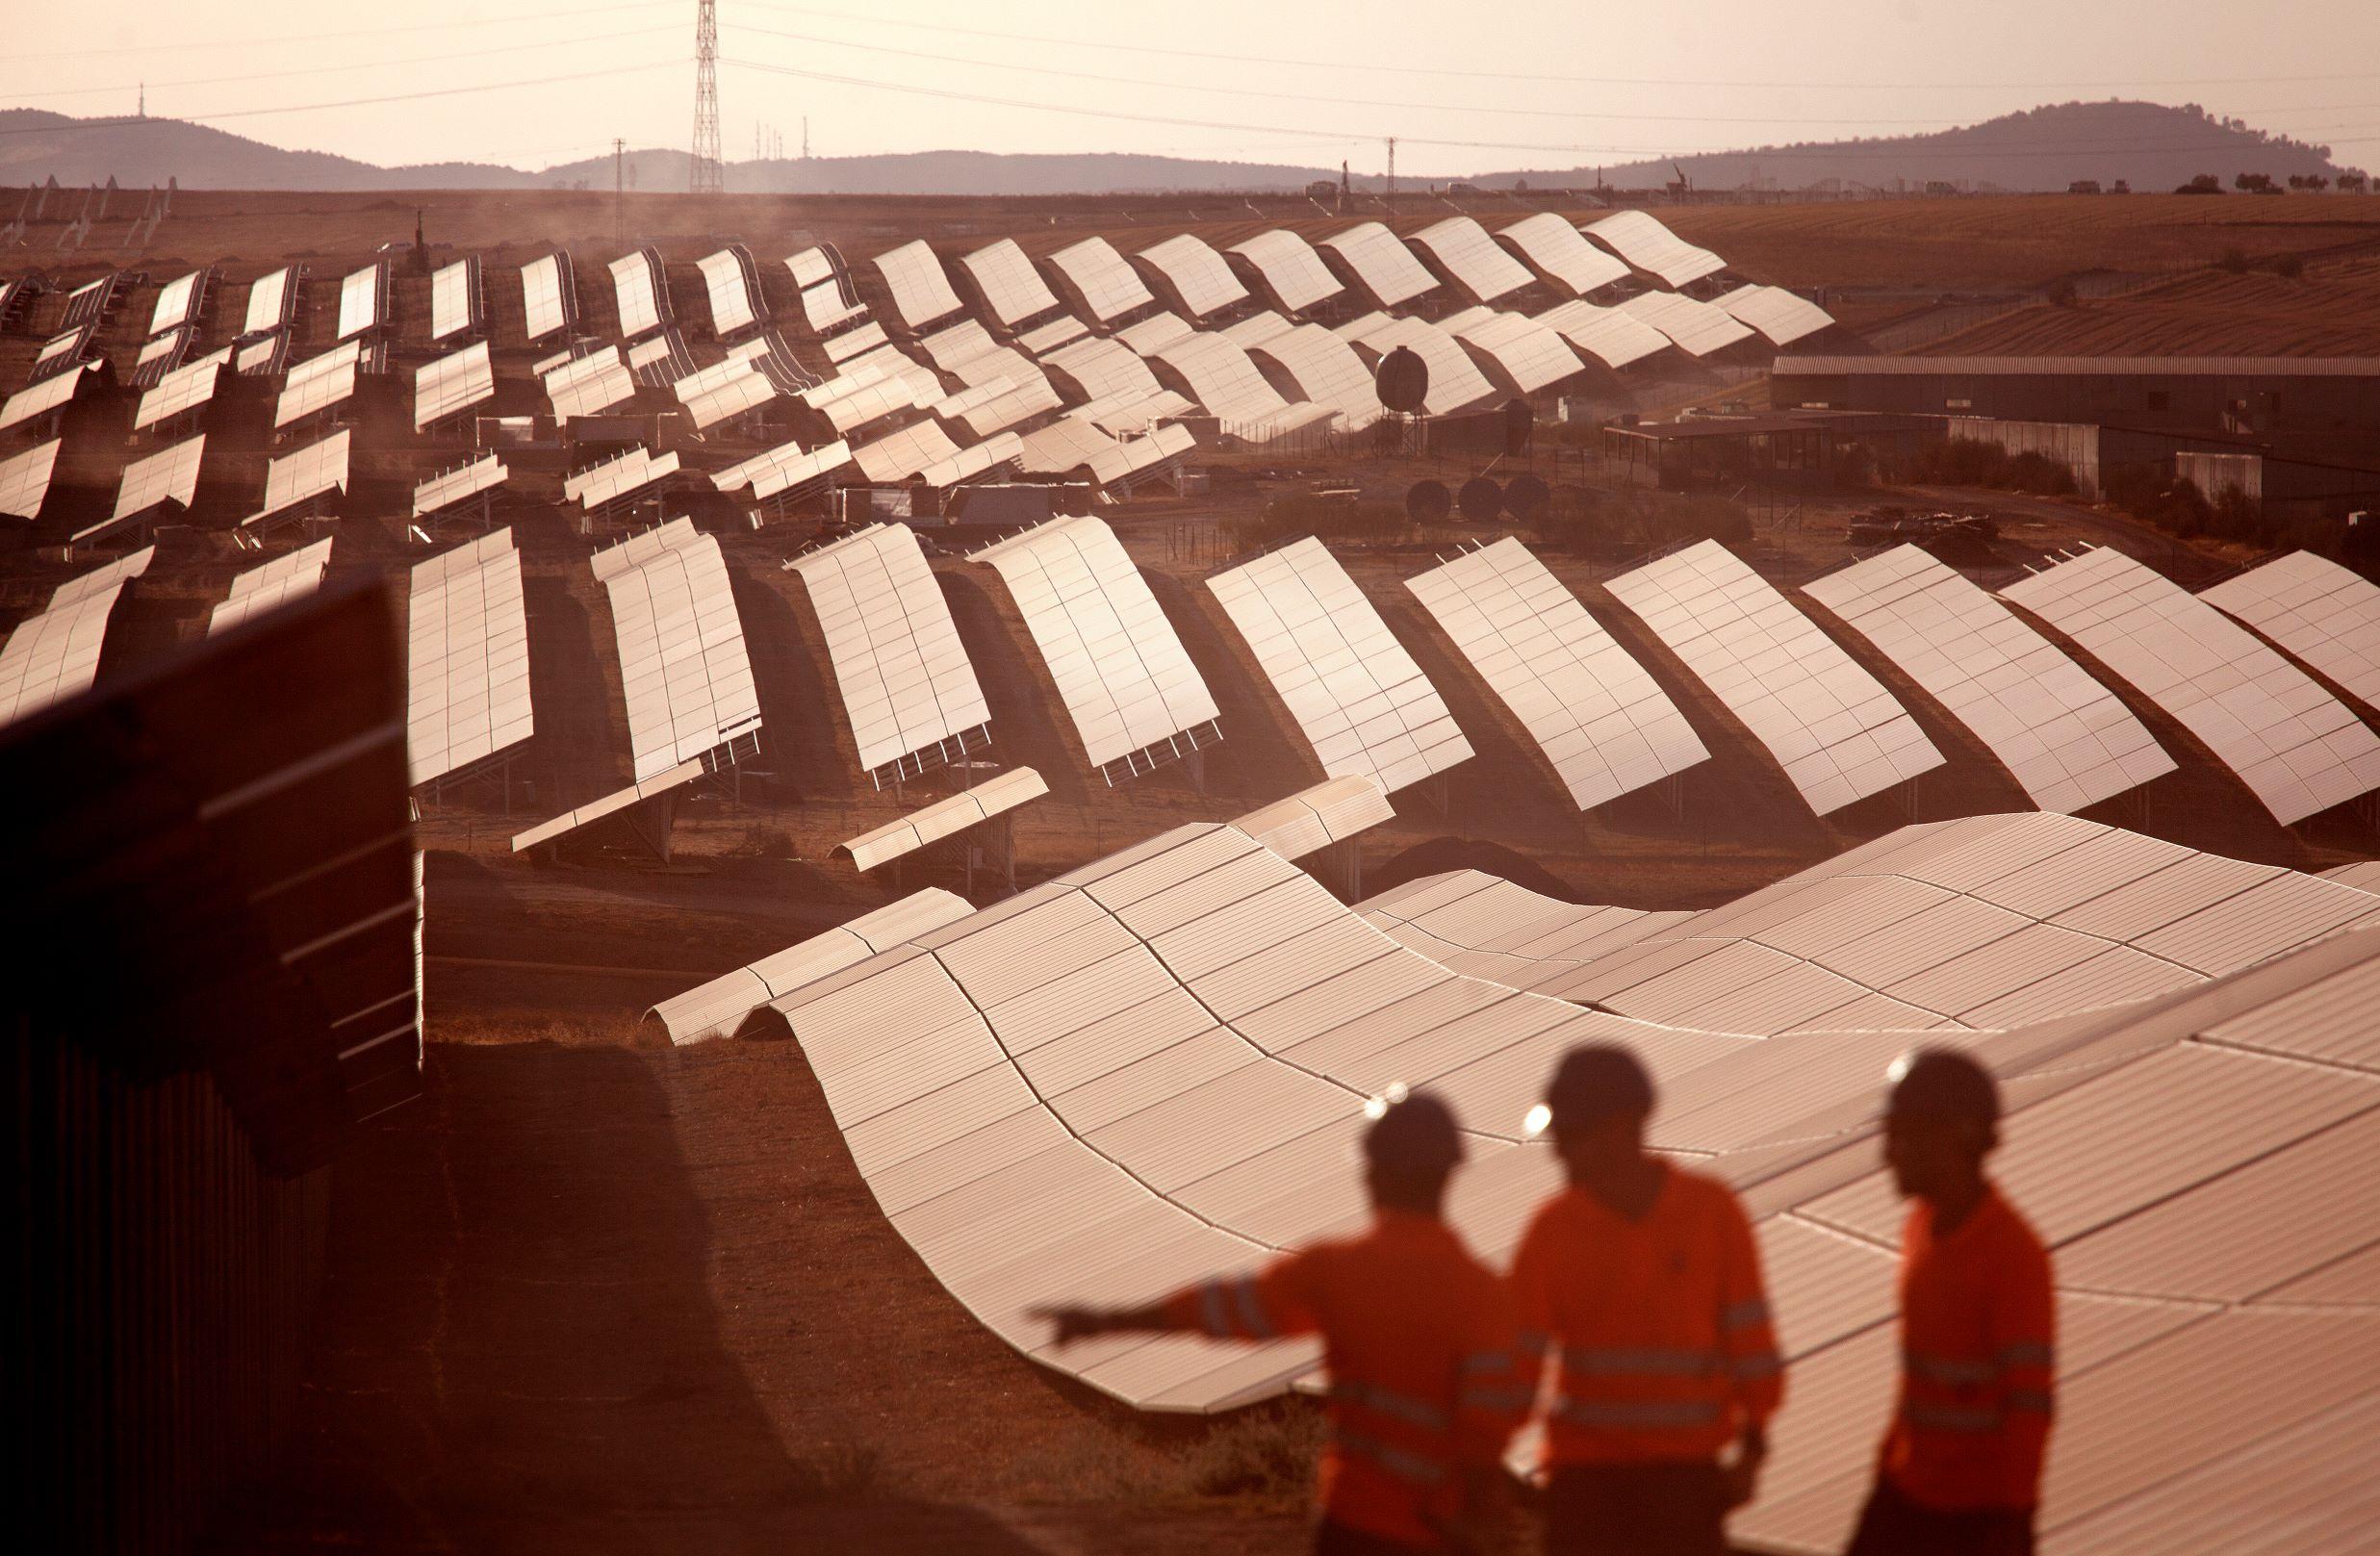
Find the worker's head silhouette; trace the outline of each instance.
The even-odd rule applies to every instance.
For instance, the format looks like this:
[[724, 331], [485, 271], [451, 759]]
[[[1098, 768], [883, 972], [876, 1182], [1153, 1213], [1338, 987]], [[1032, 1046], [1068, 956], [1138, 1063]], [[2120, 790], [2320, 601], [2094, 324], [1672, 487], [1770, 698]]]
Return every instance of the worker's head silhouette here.
[[1437, 1214], [1448, 1177], [1466, 1154], [1454, 1114], [1441, 1099], [1428, 1093], [1408, 1093], [1400, 1084], [1368, 1102], [1366, 1111], [1371, 1121], [1363, 1137], [1367, 1183], [1374, 1202], [1382, 1207]]
[[1645, 1127], [1656, 1102], [1652, 1083], [1641, 1062], [1630, 1050], [1617, 1044], [1594, 1043], [1574, 1047], [1563, 1055], [1548, 1084], [1544, 1102], [1530, 1112], [1525, 1127], [1530, 1135], [1550, 1132], [1557, 1151], [1574, 1169], [1596, 1162], [1632, 1158], [1641, 1153]]
[[1949, 1048], [1924, 1047], [1906, 1054], [1889, 1067], [1883, 1152], [1901, 1193], [1934, 1199], [1974, 1182], [1981, 1175], [1983, 1160], [1998, 1144], [1999, 1090], [1993, 1076], [1964, 1053]]

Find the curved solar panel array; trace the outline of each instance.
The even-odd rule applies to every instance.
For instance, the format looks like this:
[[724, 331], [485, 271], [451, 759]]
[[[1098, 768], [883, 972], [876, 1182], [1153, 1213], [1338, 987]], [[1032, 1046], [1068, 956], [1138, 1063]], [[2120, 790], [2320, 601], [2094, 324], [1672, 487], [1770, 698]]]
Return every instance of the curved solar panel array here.
[[1409, 579], [1406, 585], [1483, 681], [1529, 734], [1581, 811], [1708, 759], [1709, 753], [1669, 697], [1521, 542], [1508, 536]]
[[1610, 594], [1638, 616], [1761, 741], [1815, 812], [1823, 816], [1943, 764], [1942, 756], [1891, 694], [1766, 581], [1718, 543], [1706, 541], [1608, 581]]
[[2117, 550], [2094, 548], [2000, 590], [2001, 597], [2041, 617], [2181, 723], [2245, 783], [2276, 819], [2285, 826], [2380, 788], [2380, 738], [2304, 673], [2205, 601]]
[[931, 752], [934, 765], [961, 755], [985, 729], [990, 712], [941, 592], [914, 532], [904, 525], [873, 524], [785, 564], [802, 577], [825, 636], [835, 679], [853, 729], [860, 764], [883, 782], [896, 774], [921, 772]]
[[466, 770], [530, 738], [534, 731], [521, 560], [508, 526], [413, 565], [408, 603], [408, 780], [414, 788]]
[[124, 587], [145, 571], [155, 552], [153, 547], [141, 549], [58, 586], [44, 610], [17, 623], [0, 648], [0, 725], [13, 723], [88, 688], [95, 677], [109, 621]]
[[2380, 587], [2328, 559], [2297, 550], [2200, 592], [2199, 598], [2245, 624], [2369, 706], [2380, 706]]
[[975, 552], [971, 558], [999, 572], [1054, 682], [1090, 764], [1114, 779], [1141, 770], [1144, 758], [1176, 756], [1210, 741], [1217, 711], [1213, 697], [1130, 557], [1106, 524], [1091, 517], [1056, 519]]
[[236, 626], [257, 616], [318, 591], [328, 566], [334, 540], [325, 538], [235, 575], [228, 598], [212, 609], [207, 630], [210, 636]]
[[2043, 810], [2077, 811], [2175, 770], [2176, 764], [2121, 701], [1992, 597], [1916, 547], [1904, 545], [1804, 586], [1804, 592], [1838, 615], [1982, 740]]
[[591, 568], [609, 595], [626, 702], [635, 778], [646, 780], [758, 730], [761, 717], [732, 591], [715, 537], [698, 534], [689, 520], [678, 519], [594, 554]]
[[1436, 690], [1328, 548], [1311, 537], [1209, 578], [1206, 582], [1292, 716], [1318, 765], [1330, 776], [1370, 778], [1390, 794], [1468, 759], [1473, 752]]

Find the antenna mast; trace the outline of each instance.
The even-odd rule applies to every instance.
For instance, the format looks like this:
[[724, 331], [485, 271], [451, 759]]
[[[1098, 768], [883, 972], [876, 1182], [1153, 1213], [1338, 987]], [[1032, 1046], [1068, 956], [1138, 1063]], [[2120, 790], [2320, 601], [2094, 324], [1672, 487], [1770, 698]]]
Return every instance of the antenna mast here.
[[689, 172], [689, 191], [696, 193], [719, 193], [723, 189], [722, 140], [716, 75], [717, 50], [716, 0], [698, 0], [696, 101], [693, 141]]

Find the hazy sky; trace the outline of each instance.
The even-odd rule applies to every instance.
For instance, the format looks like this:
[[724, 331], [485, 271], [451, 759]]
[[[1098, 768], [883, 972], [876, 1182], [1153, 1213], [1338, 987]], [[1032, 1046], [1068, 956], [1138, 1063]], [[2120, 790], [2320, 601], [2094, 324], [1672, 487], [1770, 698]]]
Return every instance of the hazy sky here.
[[[2302, 0], [2275, 7], [2219, 0], [1689, 0], [1594, 6], [1552, 0], [845, 0], [813, 7], [773, 0], [718, 0], [725, 149], [730, 161], [753, 155], [755, 126], [773, 127], [795, 155], [805, 114], [818, 156], [958, 147], [1000, 151], [1133, 151], [1381, 168], [1384, 137], [1396, 135], [1398, 172], [1432, 177], [1506, 167], [1588, 166], [1665, 153], [1924, 131], [2045, 102], [2122, 96], [2192, 103], [2334, 148], [2342, 162], [2380, 165], [2380, 5], [2368, 0]], [[130, 113], [144, 78], [150, 114], [192, 117], [276, 144], [333, 151], [380, 164], [477, 159], [535, 167], [604, 151], [615, 134], [637, 145], [685, 146], [692, 115], [694, 1], [417, 0], [397, 8], [331, 8], [313, 0], [101, 0], [93, 6], [11, 4], [10, 54], [0, 61], [0, 103], [89, 115]]]

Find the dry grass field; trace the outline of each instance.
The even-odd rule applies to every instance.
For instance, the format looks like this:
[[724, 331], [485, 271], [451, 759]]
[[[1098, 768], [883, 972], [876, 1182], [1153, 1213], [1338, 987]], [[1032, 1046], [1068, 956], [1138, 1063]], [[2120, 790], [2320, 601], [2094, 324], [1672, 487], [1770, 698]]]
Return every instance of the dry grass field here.
[[2380, 251], [2309, 263], [2300, 276], [2201, 270], [2123, 297], [2019, 309], [1926, 347], [1931, 352], [1985, 355], [2106, 355], [2380, 356]]

